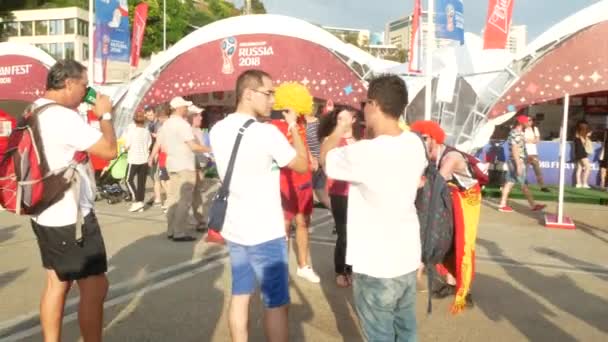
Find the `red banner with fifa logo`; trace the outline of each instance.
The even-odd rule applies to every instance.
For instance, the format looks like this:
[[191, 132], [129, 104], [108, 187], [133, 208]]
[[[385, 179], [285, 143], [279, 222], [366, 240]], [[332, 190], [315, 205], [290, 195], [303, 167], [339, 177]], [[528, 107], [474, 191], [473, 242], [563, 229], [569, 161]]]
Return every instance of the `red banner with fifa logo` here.
[[513, 5], [515, 0], [489, 0], [488, 13], [484, 33], [484, 49], [505, 49], [511, 25]]

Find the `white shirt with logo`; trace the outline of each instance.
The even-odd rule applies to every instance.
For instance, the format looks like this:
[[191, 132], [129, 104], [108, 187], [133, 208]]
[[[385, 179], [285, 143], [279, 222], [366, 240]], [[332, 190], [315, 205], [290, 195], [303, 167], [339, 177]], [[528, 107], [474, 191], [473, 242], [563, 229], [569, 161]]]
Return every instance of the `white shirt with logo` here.
[[410, 273], [419, 267], [421, 260], [420, 228], [415, 203], [416, 196], [422, 175], [427, 163], [423, 145], [419, 137], [412, 133], [406, 132], [398, 136], [380, 136], [371, 140], [363, 140], [350, 145], [332, 150], [328, 153], [326, 161], [326, 171], [329, 178], [351, 182], [348, 199], [347, 248], [346, 263], [352, 265], [354, 272], [378, 278], [393, 278]]
[[[84, 118], [75, 111], [62, 106], [51, 106], [41, 112], [38, 117], [40, 134], [46, 158], [50, 170], [57, 170], [68, 166], [73, 159], [75, 151], [86, 151], [102, 137], [102, 133], [85, 122]], [[72, 191], [68, 190], [62, 199], [48, 208], [39, 215], [32, 219], [42, 226], [57, 227], [75, 224], [78, 216], [76, 200]], [[81, 176], [80, 205], [84, 217], [93, 207], [95, 195], [91, 190], [94, 180], [88, 179], [84, 167], [79, 165], [78, 169]], [[39, 99], [33, 104], [40, 106], [53, 101], [46, 99]]]
[[[228, 206], [222, 234], [225, 239], [232, 242], [248, 246], [255, 245], [285, 236], [284, 219], [281, 202], [280, 185], [280, 168], [290, 163], [296, 157], [296, 152], [283, 135], [275, 126], [269, 124], [254, 122], [245, 132], [238, 151], [229, 190]], [[254, 117], [245, 114], [233, 113], [214, 125], [210, 133], [211, 147], [215, 157], [220, 177], [223, 181], [238, 131], [246, 121]]]

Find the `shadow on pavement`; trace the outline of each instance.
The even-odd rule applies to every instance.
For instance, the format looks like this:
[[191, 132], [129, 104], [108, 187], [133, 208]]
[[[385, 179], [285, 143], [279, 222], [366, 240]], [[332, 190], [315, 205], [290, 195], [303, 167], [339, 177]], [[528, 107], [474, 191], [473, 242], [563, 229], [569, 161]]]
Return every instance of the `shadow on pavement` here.
[[605, 230], [598, 227], [595, 227], [582, 222], [575, 219], [576, 229], [601, 241], [608, 244], [608, 238], [601, 236], [597, 233], [598, 231], [602, 232], [608, 236], [608, 231]]
[[15, 236], [15, 231], [20, 228], [20, 225], [13, 225], [4, 228], [0, 228], [0, 243], [2, 243], [9, 240]]
[[352, 314], [355, 309], [352, 293], [352, 288], [338, 288], [335, 282], [335, 277], [333, 277], [326, 280], [324, 278], [321, 283], [322, 291], [335, 318], [338, 333], [342, 337], [343, 341], [354, 342], [364, 340], [360, 333], [360, 329]]
[[290, 288], [292, 293], [296, 293], [301, 302], [296, 304], [292, 299], [289, 309], [289, 341], [305, 341], [306, 339], [304, 333], [304, 325], [311, 322], [314, 316], [314, 313], [310, 303], [305, 295], [296, 282], [290, 282]]
[[[214, 266], [198, 274], [197, 279], [202, 277], [205, 281], [193, 283], [181, 280], [151, 291], [141, 291], [126, 302], [106, 310], [106, 324], [104, 328], [104, 338], [110, 341], [116, 340], [151, 341], [170, 341], [178, 337], [182, 340], [208, 340], [214, 333], [224, 309], [225, 290], [216, 287], [217, 280], [222, 276], [224, 269], [220, 266]], [[160, 269], [193, 259], [198, 241], [192, 242], [176, 243], [166, 239], [166, 232], [161, 234], [148, 236], [138, 240], [119, 251], [108, 261], [112, 268], [108, 275], [113, 278], [133, 280]], [[221, 246], [211, 246], [201, 255], [195, 256], [205, 258], [222, 251]], [[173, 276], [178, 276], [189, 272], [176, 272]], [[156, 285], [157, 283], [144, 283], [142, 286]], [[161, 267], [153, 263], [161, 263]], [[188, 253], [183, 252], [190, 249]]]
[[[542, 247], [537, 247], [533, 249], [538, 253], [543, 254], [564, 262], [572, 266], [577, 268], [598, 269], [605, 269], [605, 267], [587, 262], [570, 256], [550, 248]], [[608, 270], [606, 270], [606, 275], [594, 274], [597, 278], [601, 280], [608, 281]]]
[[14, 281], [26, 271], [26, 267], [22, 269], [17, 270], [1, 273], [0, 274], [0, 288], [2, 288], [10, 283]]
[[[502, 263], [501, 266], [508, 275], [524, 287], [544, 298], [563, 311], [572, 315], [603, 332], [608, 334], [608, 324], [606, 324], [606, 308], [608, 308], [608, 302], [600, 297], [586, 291], [577, 286], [569, 277], [563, 274], [559, 274], [554, 276], [548, 276], [527, 267], [511, 267]], [[478, 239], [477, 244], [485, 248], [491, 256], [499, 257], [509, 263], [517, 265], [521, 263], [506, 256], [503, 251], [495, 242], [483, 239]], [[527, 307], [518, 305], [513, 307], [523, 310], [529, 311]], [[481, 288], [476, 285], [476, 289]]]
[[[605, 243], [608, 243], [608, 238], [602, 236], [598, 234], [599, 231], [608, 235], [608, 230], [593, 226], [585, 223], [575, 218], [573, 218], [576, 225], [576, 229], [584, 233]], [[513, 202], [510, 202], [510, 206], [518, 213], [537, 220], [540, 226], [544, 227], [545, 223], [544, 218], [544, 212], [532, 212], [528, 206]]]
[[[558, 341], [562, 342], [571, 341], [577, 340], [546, 317], [556, 316], [557, 315], [534, 298], [503, 280], [484, 274], [478, 273], [475, 277], [475, 304], [489, 319], [495, 322], [503, 320], [507, 320], [530, 341]], [[501, 340], [498, 336], [494, 336], [497, 340]]]

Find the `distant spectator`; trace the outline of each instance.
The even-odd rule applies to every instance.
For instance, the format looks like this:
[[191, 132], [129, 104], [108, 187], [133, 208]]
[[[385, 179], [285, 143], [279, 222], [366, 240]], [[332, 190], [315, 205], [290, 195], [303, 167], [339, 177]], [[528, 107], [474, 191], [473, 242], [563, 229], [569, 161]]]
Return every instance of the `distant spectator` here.
[[590, 188], [588, 182], [591, 171], [591, 164], [589, 160], [589, 156], [593, 151], [593, 144], [591, 140], [591, 130], [587, 122], [581, 121], [577, 123], [574, 141], [574, 159], [576, 163], [576, 188]]
[[192, 128], [186, 120], [188, 113], [188, 108], [193, 103], [185, 100], [181, 97], [176, 97], [169, 102], [173, 112], [171, 116], [163, 125], [158, 133], [158, 140], [152, 152], [152, 157], [156, 156], [160, 148], [168, 154], [166, 164], [170, 179], [167, 194], [167, 237], [176, 242], [195, 241], [194, 237], [187, 234], [187, 222], [188, 212], [192, 204], [192, 198], [196, 180], [195, 157], [194, 152], [210, 152], [210, 149], [198, 143], [193, 134]]
[[506, 182], [503, 186], [501, 199], [498, 210], [502, 212], [513, 212], [513, 210], [507, 203], [510, 192], [515, 184], [519, 184], [529, 204], [532, 211], [542, 211], [547, 206], [539, 204], [536, 204], [528, 186], [527, 175], [525, 164], [527, 157], [525, 145], [524, 127], [528, 126], [529, 119], [526, 115], [521, 115], [516, 118], [516, 123], [511, 131], [507, 140], [510, 150], [510, 159], [508, 162], [508, 169]]
[[[136, 112], [133, 119], [134, 123], [128, 126], [124, 136], [125, 143], [125, 147], [128, 153], [127, 158], [128, 162], [127, 177], [127, 184], [133, 202], [129, 210], [131, 212], [143, 211], [145, 206], [144, 201], [146, 180], [148, 171], [148, 160], [152, 143], [152, 138], [150, 132], [145, 126], [145, 116], [143, 112]], [[137, 182], [134, 181], [137, 177]]]
[[550, 190], [545, 186], [539, 159], [538, 154], [538, 148], [537, 146], [540, 141], [540, 132], [533, 118], [529, 118], [529, 122], [525, 127], [524, 133], [525, 141], [525, 147], [527, 152], [526, 167], [532, 165], [536, 178], [537, 182], [541, 188], [541, 191], [546, 192], [550, 192]]

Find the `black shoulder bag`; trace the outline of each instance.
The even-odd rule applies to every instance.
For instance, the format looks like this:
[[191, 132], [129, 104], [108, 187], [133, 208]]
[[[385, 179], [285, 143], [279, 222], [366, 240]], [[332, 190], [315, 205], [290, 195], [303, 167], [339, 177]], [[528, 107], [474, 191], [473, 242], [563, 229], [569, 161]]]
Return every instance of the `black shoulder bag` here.
[[213, 198], [209, 211], [208, 226], [210, 230], [220, 233], [223, 227], [228, 205], [229, 189], [232, 175], [237, 154], [244, 132], [256, 120], [250, 119], [240, 128], [235, 142], [224, 178], [221, 187]]

